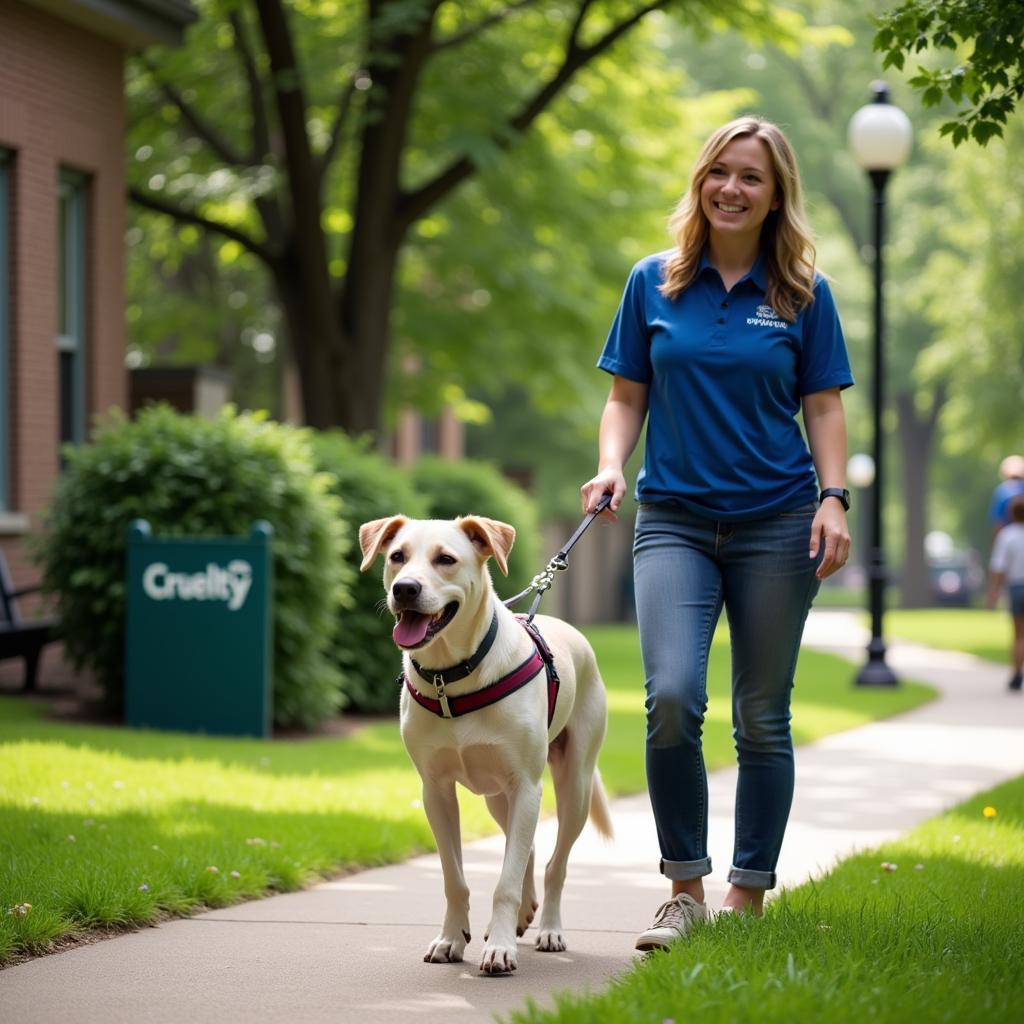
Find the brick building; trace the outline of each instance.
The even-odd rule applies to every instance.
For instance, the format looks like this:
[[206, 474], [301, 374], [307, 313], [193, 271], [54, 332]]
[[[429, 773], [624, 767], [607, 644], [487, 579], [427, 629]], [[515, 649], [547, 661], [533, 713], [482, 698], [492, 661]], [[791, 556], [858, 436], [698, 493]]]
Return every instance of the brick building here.
[[64, 441], [82, 441], [94, 413], [126, 404], [122, 267], [125, 206], [123, 67], [126, 54], [156, 43], [177, 44], [196, 15], [188, 0], [1, 0], [0, 5], [0, 544], [17, 583], [34, 577], [22, 544], [59, 474], [59, 448]]

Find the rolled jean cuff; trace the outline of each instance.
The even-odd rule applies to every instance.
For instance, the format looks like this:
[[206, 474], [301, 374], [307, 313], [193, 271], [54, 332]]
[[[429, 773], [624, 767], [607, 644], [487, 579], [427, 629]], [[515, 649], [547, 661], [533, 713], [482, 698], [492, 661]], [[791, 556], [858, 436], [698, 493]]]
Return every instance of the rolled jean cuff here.
[[683, 862], [670, 861], [662, 858], [660, 862], [660, 869], [662, 874], [671, 880], [684, 881], [701, 878], [711, 873], [712, 868], [710, 856], [699, 860]]
[[772, 889], [776, 886], [777, 879], [775, 871], [770, 872], [737, 868], [733, 865], [728, 873], [727, 880], [729, 884], [746, 888], [767, 890]]

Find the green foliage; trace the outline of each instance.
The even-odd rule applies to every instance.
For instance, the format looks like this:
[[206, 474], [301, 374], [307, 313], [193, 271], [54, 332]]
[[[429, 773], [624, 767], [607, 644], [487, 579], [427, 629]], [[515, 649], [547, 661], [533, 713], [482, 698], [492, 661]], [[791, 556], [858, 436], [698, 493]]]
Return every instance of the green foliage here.
[[1020, 242], [1024, 227], [1024, 123], [1018, 118], [1008, 125], [1004, 137], [990, 145], [984, 155], [971, 146], [952, 155], [946, 175], [949, 191], [956, 201], [956, 215], [951, 217], [949, 207], [934, 211], [940, 244], [929, 253], [911, 297], [934, 328], [935, 343], [922, 360], [919, 377], [932, 387], [945, 380], [950, 394], [947, 448], [954, 453], [973, 455], [986, 471], [990, 491], [996, 482], [994, 467], [1003, 456], [1021, 445], [1020, 421], [1024, 402], [1024, 335], [1019, 328], [1024, 314], [1024, 296], [1014, 282], [1024, 281], [1024, 254]]
[[[957, 105], [967, 103], [954, 120], [942, 124], [940, 134], [951, 136], [955, 147], [971, 137], [983, 147], [995, 136], [1001, 136], [1008, 119], [1024, 94], [1024, 5], [1018, 1], [1002, 3], [967, 0], [908, 0], [879, 18], [874, 47], [885, 54], [884, 67], [903, 69], [908, 56], [930, 49], [952, 51], [955, 63], [938, 69], [920, 65], [909, 83], [920, 92], [924, 107], [937, 106], [946, 96]], [[970, 56], [963, 57], [967, 45], [971, 46]]]
[[[716, 29], [731, 22], [762, 39], [793, 32], [795, 21], [764, 0], [745, 0], [723, 8], [712, 0], [666, 3], [664, 13], [639, 0], [547, 0], [542, 4], [487, 0], [387, 0], [378, 4], [286, 3], [306, 106], [303, 125], [314, 159], [325, 161], [318, 246], [338, 295], [344, 298], [351, 246], [372, 204], [359, 194], [364, 131], [386, 113], [376, 80], [394, 64], [389, 42], [405, 28], [433, 18], [433, 45], [409, 81], [414, 86], [409, 124], [391, 126], [404, 144], [386, 175], [363, 177], [378, 192], [394, 174], [407, 198], [465, 157], [474, 169], [463, 185], [434, 202], [411, 225], [395, 225], [403, 239], [391, 319], [396, 352], [419, 357], [419, 376], [388, 381], [389, 400], [433, 411], [459, 389], [489, 400], [509, 381], [519, 382], [546, 413], [593, 422], [597, 376], [578, 372], [591, 364], [631, 262], [665, 241], [661, 222], [682, 186], [681, 171], [695, 142], [688, 125], [706, 107], [703, 98], [682, 98], [681, 77], [663, 50], [672, 15]], [[269, 253], [291, 252], [294, 202], [261, 31], [252, 0], [195, 0], [201, 15], [182, 48], [152, 48], [128, 66], [128, 178], [157, 205], [189, 211], [250, 240], [266, 263]], [[247, 350], [254, 335], [289, 333], [287, 319], [266, 310], [282, 299], [263, 266], [238, 242], [213, 233], [204, 254], [194, 222], [170, 231], [157, 225], [163, 213], [137, 212], [130, 236], [131, 344], [141, 358], [182, 359], [178, 352], [217, 339], [220, 360], [241, 375], [239, 400], [251, 404], [264, 367]], [[578, 13], [583, 26], [579, 46], [593, 46], [614, 24], [628, 27], [612, 46], [571, 75], [558, 75]], [[555, 100], [523, 131], [516, 120], [546, 82]], [[196, 331], [212, 301], [222, 310], [223, 331]], [[252, 90], [245, 74], [247, 57], [260, 83]]]
[[428, 515], [425, 499], [418, 494], [405, 470], [371, 450], [368, 440], [355, 440], [339, 431], [315, 435], [313, 446], [317, 466], [333, 478], [332, 490], [341, 500], [341, 515], [353, 540], [346, 559], [355, 577], [351, 590], [351, 604], [343, 612], [339, 630], [331, 648], [332, 656], [343, 669], [342, 707], [351, 712], [397, 713], [399, 691], [394, 682], [400, 663], [399, 653], [391, 637], [391, 623], [384, 604], [379, 562], [363, 573], [358, 573], [362, 555], [356, 541], [360, 524], [399, 513], [418, 519]]
[[528, 586], [534, 575], [541, 571], [541, 538], [535, 502], [529, 495], [489, 463], [466, 460], [454, 462], [438, 457], [427, 457], [419, 459], [412, 471], [412, 481], [417, 491], [427, 501], [431, 518], [448, 519], [469, 515], [478, 515], [508, 523], [516, 529], [516, 538], [509, 560], [509, 576], [505, 580], [497, 573], [492, 573], [497, 588], [503, 597], [510, 597]]
[[118, 708], [122, 702], [125, 598], [124, 573], [127, 527], [134, 518], [148, 519], [156, 536], [247, 535], [255, 519], [267, 519], [273, 526], [274, 719], [277, 725], [311, 727], [336, 709], [341, 675], [324, 653], [334, 633], [351, 574], [342, 559], [351, 541], [338, 515], [338, 501], [327, 493], [327, 479], [315, 470], [306, 432], [226, 409], [217, 421], [180, 415], [164, 405], [144, 409], [134, 422], [114, 413], [96, 431], [91, 444], [65, 448], [66, 466], [45, 516], [45, 532], [36, 540], [35, 553], [43, 567], [45, 587], [54, 594], [66, 649], [76, 664], [93, 670], [104, 687], [107, 702]]

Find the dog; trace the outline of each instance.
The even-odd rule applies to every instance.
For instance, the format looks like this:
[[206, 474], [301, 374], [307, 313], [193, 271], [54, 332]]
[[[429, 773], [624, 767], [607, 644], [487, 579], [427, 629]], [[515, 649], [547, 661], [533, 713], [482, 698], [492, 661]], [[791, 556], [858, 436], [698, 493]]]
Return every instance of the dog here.
[[506, 974], [517, 969], [517, 941], [531, 923], [538, 906], [534, 881], [534, 838], [539, 816], [545, 760], [550, 764], [557, 801], [558, 839], [544, 875], [544, 896], [535, 948], [542, 951], [562, 951], [567, 947], [559, 909], [569, 853], [589, 817], [601, 835], [612, 838], [611, 814], [596, 764], [607, 723], [607, 698], [594, 653], [585, 638], [565, 621], [538, 615], [539, 639], [495, 595], [487, 563], [491, 557], [504, 576], [516, 532], [511, 525], [479, 516], [423, 521], [397, 515], [362, 524], [359, 533], [363, 572], [383, 553], [386, 606], [396, 618], [392, 639], [404, 653], [400, 721], [402, 740], [422, 779], [424, 807], [442, 862], [446, 908], [440, 931], [426, 949], [425, 962], [461, 962], [470, 937], [469, 892], [463, 870], [456, 782], [484, 797], [490, 812], [506, 835], [504, 856], [480, 963], [484, 974]]

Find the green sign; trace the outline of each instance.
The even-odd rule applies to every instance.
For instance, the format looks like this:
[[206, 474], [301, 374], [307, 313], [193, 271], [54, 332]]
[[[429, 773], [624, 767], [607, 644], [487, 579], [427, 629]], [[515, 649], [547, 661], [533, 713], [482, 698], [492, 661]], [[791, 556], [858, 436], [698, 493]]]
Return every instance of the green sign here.
[[227, 735], [269, 736], [272, 718], [272, 595], [271, 525], [263, 521], [255, 522], [248, 538], [217, 537], [211, 538], [152, 537], [148, 522], [136, 519], [129, 528], [127, 571], [125, 718], [130, 726]]

